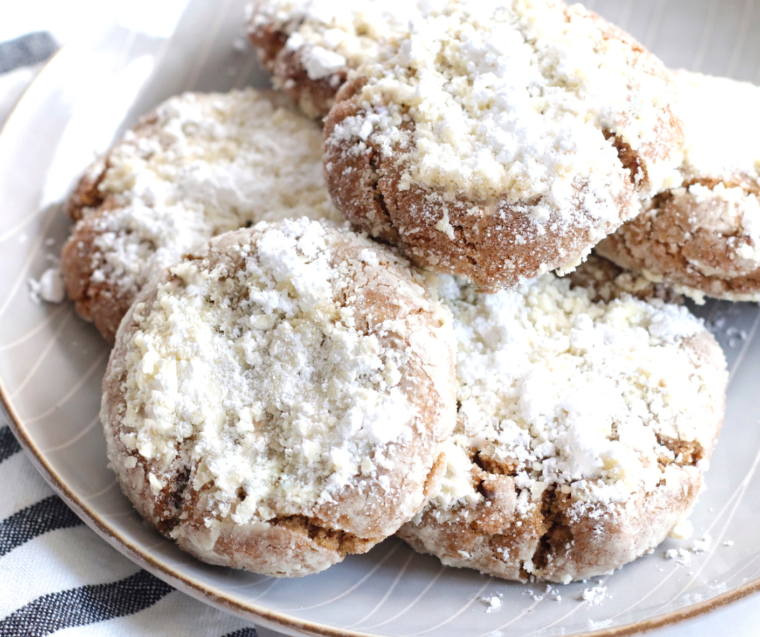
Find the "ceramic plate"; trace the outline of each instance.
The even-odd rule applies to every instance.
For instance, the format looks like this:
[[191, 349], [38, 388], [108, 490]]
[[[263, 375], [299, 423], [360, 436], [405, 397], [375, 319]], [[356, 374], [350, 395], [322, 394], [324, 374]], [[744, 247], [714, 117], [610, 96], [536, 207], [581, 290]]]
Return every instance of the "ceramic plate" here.
[[[726, 421], [702, 497], [692, 517], [696, 539], [708, 538], [706, 551], [687, 554], [689, 561], [664, 559], [665, 550], [691, 545], [673, 540], [613, 575], [559, 588], [553, 595], [544, 587], [503, 582], [471, 571], [443, 568], [436, 559], [418, 555], [393, 538], [363, 556], [352, 557], [322, 574], [296, 580], [281, 580], [205, 565], [183, 553], [144, 524], [121, 493], [106, 463], [105, 443], [98, 417], [100, 383], [109, 351], [93, 328], [77, 318], [71, 305], [38, 304], [30, 297], [28, 282], [53, 264], [71, 225], [59, 206], [83, 168], [143, 112], [183, 90], [226, 90], [234, 86], [268, 84], [242, 37], [244, 0], [132, 0], [101, 27], [89, 29], [91, 37], [67, 46], [54, 58], [25, 95], [0, 137], [0, 392], [17, 435], [39, 469], [80, 516], [114, 547], [164, 580], [199, 599], [289, 634], [461, 637], [600, 634], [623, 635], [699, 613], [760, 588], [760, 415], [755, 407], [760, 376], [760, 312], [755, 304], [709, 303], [694, 310], [706, 319], [727, 352], [731, 373]], [[588, 5], [629, 30], [672, 65], [758, 81], [760, 58], [760, 8], [753, 0], [598, 0]], [[581, 600], [584, 590], [602, 585], [607, 593], [598, 605]], [[502, 610], [488, 613], [481, 597], [503, 594]]]

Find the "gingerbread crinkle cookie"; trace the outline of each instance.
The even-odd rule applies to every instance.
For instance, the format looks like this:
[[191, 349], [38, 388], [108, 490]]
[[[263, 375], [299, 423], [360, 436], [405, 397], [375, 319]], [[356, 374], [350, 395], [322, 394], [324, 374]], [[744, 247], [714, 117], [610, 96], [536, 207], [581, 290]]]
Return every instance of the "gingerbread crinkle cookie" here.
[[653, 281], [661, 281], [698, 300], [706, 296], [735, 301], [760, 301], [760, 126], [756, 120], [760, 105], [760, 87], [747, 83], [682, 71], [673, 74], [680, 93], [686, 140], [682, 187], [664, 191], [646, 202], [641, 213], [597, 246], [599, 253], [624, 267], [640, 272]]
[[524, 581], [531, 577], [565, 583], [598, 575], [620, 567], [658, 545], [690, 511], [698, 495], [722, 421], [727, 374], [724, 356], [712, 336], [686, 309], [656, 300], [645, 302], [624, 294], [608, 303], [594, 300], [594, 294], [548, 274], [517, 291], [485, 296], [451, 279], [444, 281], [442, 294], [453, 312], [458, 344], [459, 417], [457, 428], [446, 449], [447, 467], [441, 489], [421, 513], [398, 533], [417, 550], [438, 556], [445, 565], [474, 568], [501, 578]]
[[69, 214], [78, 222], [62, 252], [62, 268], [68, 293], [81, 316], [93, 322], [106, 339], [112, 343], [120, 322], [138, 293], [156, 273], [178, 261], [183, 254], [218, 234], [257, 223], [295, 217], [343, 219], [331, 203], [325, 187], [321, 165], [322, 144], [320, 127], [299, 113], [285, 96], [250, 89], [222, 94], [188, 93], [168, 100], [144, 118], [86, 172], [68, 203]]
[[350, 553], [362, 553], [393, 533], [419, 511], [437, 485], [443, 465], [441, 450], [455, 423], [454, 346], [450, 314], [438, 304], [418, 276], [389, 251], [335, 224], [298, 219], [224, 234], [170, 268], [143, 290], [120, 328], [106, 374], [101, 415], [107, 437], [109, 460], [125, 493], [148, 521], [192, 554], [205, 561], [280, 577], [293, 577], [321, 571]]
[[414, 263], [439, 272], [465, 275], [485, 291], [514, 286], [551, 270], [568, 270], [578, 265], [596, 243], [638, 212], [640, 198], [677, 183], [683, 141], [680, 121], [676, 114], [673, 82], [659, 61], [629, 36], [583, 8], [553, 1], [451, 0], [416, 23], [378, 63], [366, 63], [344, 87], [326, 121], [325, 174], [334, 203], [355, 226], [401, 248]]

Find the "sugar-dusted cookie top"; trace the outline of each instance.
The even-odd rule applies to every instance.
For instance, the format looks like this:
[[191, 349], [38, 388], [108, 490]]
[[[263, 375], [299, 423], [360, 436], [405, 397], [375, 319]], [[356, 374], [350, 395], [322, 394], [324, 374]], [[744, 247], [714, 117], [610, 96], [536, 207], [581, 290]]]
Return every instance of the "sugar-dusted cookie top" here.
[[108, 440], [110, 461], [126, 493], [145, 517], [184, 548], [203, 560], [276, 576], [298, 576], [322, 570], [350, 553], [363, 552], [395, 531], [421, 509], [442, 470], [441, 447], [455, 423], [454, 345], [450, 318], [424, 287], [424, 281], [388, 250], [335, 224], [298, 219], [224, 234], [168, 270], [143, 291], [120, 328], [104, 382], [102, 417]]
[[68, 203], [71, 216], [80, 220], [63, 251], [63, 267], [67, 290], [83, 317], [93, 320], [106, 338], [112, 341], [118, 325], [137, 293], [155, 273], [177, 261], [186, 252], [215, 235], [266, 220], [300, 217], [341, 219], [325, 190], [321, 162], [321, 133], [318, 126], [297, 112], [284, 97], [272, 93], [249, 90], [220, 94], [187, 94], [169, 99], [127, 132], [105, 157], [88, 170]]
[[328, 187], [336, 204], [356, 226], [400, 246], [414, 262], [434, 270], [465, 275], [487, 290], [512, 286], [550, 270], [574, 268], [594, 244], [636, 213], [640, 197], [673, 185], [681, 159], [682, 127], [673, 110], [675, 95], [671, 79], [659, 61], [626, 34], [581, 7], [548, 0], [450, 0], [418, 21], [377, 63], [367, 63], [358, 70], [355, 80], [344, 86], [326, 122], [325, 164]]
[[250, 36], [262, 62], [274, 75], [276, 85], [288, 92], [307, 114], [313, 117], [326, 115], [333, 103], [336, 93], [345, 81], [350, 71], [369, 61], [378, 60], [382, 48], [392, 43], [409, 28], [409, 22], [423, 16], [431, 6], [443, 6], [447, 0], [254, 0], [249, 9], [248, 25]]
[[683, 187], [667, 190], [645, 203], [642, 213], [600, 244], [599, 251], [622, 266], [642, 272], [652, 280], [663, 281], [698, 299], [706, 295], [729, 300], [760, 300], [760, 123], [756, 114], [760, 111], [760, 87], [748, 83], [682, 71], [673, 73], [681, 98], [680, 110], [685, 126], [685, 154], [682, 169]]
[[755, 84], [680, 70], [672, 72], [680, 97], [680, 113], [683, 119], [685, 128], [684, 161], [682, 169], [686, 181], [697, 180], [710, 176], [716, 179], [735, 181], [742, 177], [746, 178], [750, 186], [757, 187], [760, 174], [760, 125], [756, 124], [757, 110], [760, 105], [760, 88]]
[[530, 575], [563, 583], [601, 574], [629, 562], [660, 543], [694, 505], [723, 417], [726, 373], [724, 356], [714, 339], [686, 309], [657, 300], [645, 302], [624, 294], [608, 303], [593, 300], [593, 293], [548, 274], [517, 291], [483, 295], [450, 279], [441, 292], [452, 311], [458, 344], [459, 423], [447, 449], [447, 470], [441, 491], [418, 517], [400, 532], [416, 549], [438, 555], [446, 565], [471, 567], [507, 579], [525, 580]]

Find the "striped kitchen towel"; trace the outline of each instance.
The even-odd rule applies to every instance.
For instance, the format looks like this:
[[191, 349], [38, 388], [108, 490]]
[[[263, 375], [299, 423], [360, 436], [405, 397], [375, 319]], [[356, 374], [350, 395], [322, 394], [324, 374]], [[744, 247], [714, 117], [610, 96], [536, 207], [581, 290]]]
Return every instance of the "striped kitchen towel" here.
[[[250, 624], [214, 609], [179, 592], [135, 565], [101, 540], [54, 494], [26, 457], [5, 421], [0, 414], [0, 637], [41, 637], [49, 634], [64, 637], [142, 637], [148, 635], [210, 637], [255, 637], [257, 632]], [[35, 33], [0, 45], [0, 126], [38, 70], [41, 63], [58, 48], [49, 34]], [[260, 629], [257, 635], [275, 637], [271, 631]]]

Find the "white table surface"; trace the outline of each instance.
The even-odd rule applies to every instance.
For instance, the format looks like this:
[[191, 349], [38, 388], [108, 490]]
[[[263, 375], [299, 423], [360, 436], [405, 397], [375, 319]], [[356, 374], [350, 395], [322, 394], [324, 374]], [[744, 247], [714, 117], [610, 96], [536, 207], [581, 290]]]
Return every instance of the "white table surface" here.
[[[9, 0], [0, 0], [0, 41], [1, 42], [35, 31], [48, 31], [62, 45], [84, 29], [93, 27], [108, 10], [108, 4], [124, 4], [129, 11], [149, 10], [155, 0], [28, 0], [11, 4]], [[726, 635], [733, 637], [758, 637], [760, 633], [760, 594], [756, 594], [716, 610], [706, 615], [671, 626], [645, 633], [654, 637], [714, 637]], [[201, 603], [179, 593], [174, 593], [172, 603], [190, 606]], [[152, 630], [140, 622], [135, 623], [136, 635], [142, 630], [147, 634], [162, 630], [155, 625]], [[260, 637], [276, 637], [276, 633], [259, 629]], [[4, 119], [3, 109], [0, 103], [0, 120]], [[76, 635], [77, 631], [65, 630], [66, 634]], [[193, 631], [197, 637], [203, 637], [202, 633]], [[0, 90], [4, 78], [0, 75]]]

